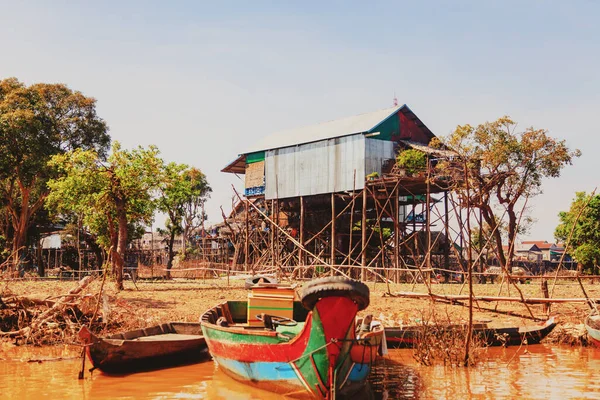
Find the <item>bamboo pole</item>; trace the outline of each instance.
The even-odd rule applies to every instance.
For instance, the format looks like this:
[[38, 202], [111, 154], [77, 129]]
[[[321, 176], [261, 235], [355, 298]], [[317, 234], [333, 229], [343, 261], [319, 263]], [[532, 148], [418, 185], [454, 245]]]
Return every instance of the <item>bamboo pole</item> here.
[[470, 355], [470, 346], [472, 338], [473, 328], [473, 306], [474, 300], [472, 267], [473, 269], [472, 260], [472, 249], [471, 230], [470, 223], [471, 215], [470, 192], [469, 180], [467, 177], [467, 166], [465, 162], [464, 167], [467, 196], [467, 219], [466, 221], [468, 237], [468, 248], [467, 271], [468, 284], [469, 288], [468, 309], [468, 318], [469, 316], [465, 347], [464, 366], [468, 366]]
[[353, 184], [351, 206], [350, 218], [349, 235], [349, 242], [348, 249], [349, 251], [347, 256], [348, 264], [349, 266], [352, 262], [352, 257], [351, 257], [353, 250], [352, 244], [353, 240], [353, 224], [354, 210], [356, 198], [355, 194], [356, 186], [356, 168], [353, 171]]
[[[305, 210], [304, 197], [300, 195], [300, 226], [299, 239], [300, 243], [304, 246], [305, 234]], [[305, 265], [305, 256], [303, 250], [304, 249], [299, 249], [299, 265]]]
[[425, 219], [426, 237], [427, 243], [426, 264], [426, 268], [431, 269], [431, 239], [430, 216], [430, 185], [429, 180], [430, 170], [429, 161], [427, 158], [427, 168], [426, 191], [426, 202]]
[[363, 282], [366, 278], [366, 269], [365, 271], [366, 263], [366, 250], [367, 246], [366, 241], [366, 226], [367, 220], [366, 216], [367, 202], [367, 189], [366, 182], [363, 189], [362, 198], [362, 209], [361, 232], [361, 242], [362, 246], [361, 259], [361, 279]]
[[[336, 245], [335, 241], [336, 237], [335, 222], [336, 218], [335, 207], [335, 194], [331, 192], [331, 229], [330, 252], [330, 261], [331, 265], [335, 265], [335, 255]], [[331, 270], [331, 275], [333, 275], [333, 270]]]
[[[297, 246], [302, 247], [306, 252], [308, 254], [327, 267], [332, 268], [342, 275], [348, 277], [347, 275], [338, 269], [331, 265], [326, 262], [320, 257], [311, 252], [307, 249], [300, 243], [294, 238], [290, 235], [263, 212], [254, 204], [250, 203], [250, 207], [251, 206], [261, 215], [269, 222], [274, 226], [289, 239], [293, 243]], [[233, 185], [231, 185], [236, 195], [241, 199], [239, 194]]]
[[[563, 262], [565, 256], [571, 243], [571, 240], [575, 230], [576, 225], [584, 210], [588, 207], [590, 203], [593, 199], [595, 195], [597, 188], [594, 188], [588, 200], [584, 206], [580, 209], [576, 217], [566, 242], [565, 244], [565, 248], [559, 262], [559, 264], [556, 270], [556, 274], [553, 283], [550, 296], [552, 296], [555, 287], [558, 274]], [[577, 279], [581, 289], [585, 297], [588, 298], [587, 292], [586, 292], [578, 275]], [[590, 301], [589, 305], [591, 309], [595, 308]]]
[[[393, 220], [394, 226], [394, 260], [393, 264], [396, 269], [400, 268], [399, 267], [399, 231], [400, 233], [399, 224], [399, 189], [397, 186], [394, 191], [394, 216]], [[399, 278], [398, 273], [396, 270], [394, 273], [394, 282], [399, 283]]]
[[451, 244], [449, 231], [448, 198], [448, 192], [444, 192], [444, 224], [446, 240], [444, 248], [444, 268], [448, 270], [450, 265], [449, 252]]
[[[275, 246], [274, 233], [274, 229], [270, 229], [269, 235], [269, 239], [270, 243], [269, 244], [270, 254], [271, 264], [275, 265]], [[273, 198], [270, 202], [270, 213], [273, 218], [274, 215], [274, 202]]]
[[[527, 304], [541, 304], [564, 303], [585, 303], [589, 300], [585, 298], [550, 298], [538, 297], [526, 298], [502, 296], [473, 296], [473, 301], [492, 302], [496, 302], [500, 301], [507, 302], [517, 302]], [[424, 298], [433, 298], [454, 301], [463, 301], [469, 299], [469, 295], [449, 295], [429, 293], [407, 292], [395, 292], [393, 296], [409, 298], [415, 298], [419, 299]], [[589, 301], [596, 303], [600, 303], [600, 298], [592, 299], [590, 297]]]
[[242, 200], [239, 201], [244, 201], [245, 209], [245, 251], [244, 264], [244, 268], [246, 272], [248, 271], [249, 251], [249, 214], [248, 199]]
[[[307, 245], [317, 238], [320, 234], [324, 232], [329, 228], [330, 228], [331, 222], [330, 220], [326, 225], [322, 227], [319, 231], [310, 237], [303, 245]], [[336, 215], [336, 219], [341, 216], [342, 216], [345, 211], [349, 208], [350, 208], [353, 203], [349, 203]], [[356, 195], [358, 196], [353, 197], [353, 200], [357, 197], [360, 195]]]

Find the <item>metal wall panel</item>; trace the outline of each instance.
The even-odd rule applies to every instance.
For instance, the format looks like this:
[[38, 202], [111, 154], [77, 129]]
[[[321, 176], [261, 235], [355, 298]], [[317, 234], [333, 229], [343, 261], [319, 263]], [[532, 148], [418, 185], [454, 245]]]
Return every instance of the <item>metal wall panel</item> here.
[[[360, 134], [300, 145], [266, 151], [265, 168], [266, 182], [265, 199], [271, 199], [304, 196], [342, 191], [363, 188], [365, 176], [365, 137]], [[354, 171], [356, 171], [356, 183], [354, 183]]]
[[365, 175], [377, 172], [381, 177], [382, 173], [382, 166], [384, 161], [388, 159], [394, 159], [395, 155], [394, 142], [375, 139], [365, 138], [366, 155], [365, 160]]

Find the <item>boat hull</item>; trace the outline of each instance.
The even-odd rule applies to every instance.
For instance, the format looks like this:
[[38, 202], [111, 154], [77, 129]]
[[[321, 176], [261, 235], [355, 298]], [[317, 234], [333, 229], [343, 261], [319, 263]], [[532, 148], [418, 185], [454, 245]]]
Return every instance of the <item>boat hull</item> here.
[[97, 337], [83, 327], [79, 334], [81, 340], [86, 346], [86, 353], [94, 367], [108, 373], [121, 373], [155, 369], [197, 362], [210, 358], [208, 353], [205, 339], [201, 334], [200, 323], [168, 323], [144, 329], [131, 331], [103, 338]]
[[600, 348], [600, 328], [600, 318], [596, 315], [589, 315], [586, 319], [584, 325], [588, 334], [588, 338], [590, 343], [594, 346]]
[[[347, 396], [363, 386], [370, 370], [373, 359], [370, 357], [357, 360], [352, 359], [351, 349], [359, 343], [355, 338], [355, 317], [358, 310], [357, 306], [351, 299], [344, 297], [329, 297], [319, 300], [314, 309], [306, 316], [303, 328], [293, 338], [288, 339], [280, 332], [236, 326], [223, 327], [210, 322], [215, 317], [205, 318], [209, 311], [202, 318], [202, 329], [211, 355], [225, 373], [237, 380], [263, 389], [294, 397], [307, 395], [314, 398], [330, 398], [332, 393], [338, 396]], [[374, 351], [370, 348], [362, 353], [370, 354]]]
[[[490, 328], [478, 326], [474, 326], [473, 331], [473, 336], [481, 340], [484, 346], [512, 346], [524, 344], [538, 344], [556, 327], [556, 323], [552, 317], [544, 325], [537, 327], [526, 327]], [[417, 346], [422, 339], [423, 331], [423, 326], [411, 326], [402, 328], [385, 328], [385, 334], [388, 348], [413, 348]], [[447, 329], [465, 330], [466, 326], [451, 326]]]

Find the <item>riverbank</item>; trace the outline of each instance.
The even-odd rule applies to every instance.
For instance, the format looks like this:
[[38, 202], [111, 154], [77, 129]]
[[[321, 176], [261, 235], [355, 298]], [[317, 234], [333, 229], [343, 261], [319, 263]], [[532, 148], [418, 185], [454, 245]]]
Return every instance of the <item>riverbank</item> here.
[[[103, 334], [147, 326], [167, 321], [180, 321], [195, 322], [203, 312], [214, 305], [227, 300], [245, 300], [249, 292], [244, 287], [244, 278], [231, 278], [228, 285], [227, 278], [190, 280], [184, 279], [125, 282], [125, 291], [115, 291], [113, 283], [106, 282], [102, 296], [98, 296], [102, 280], [96, 279], [68, 304], [65, 313], [71, 306], [73, 318], [66, 322], [68, 329], [60, 328], [60, 321], [56, 322], [54, 333], [61, 329], [69, 332], [54, 338], [55, 342], [71, 343], [76, 341], [75, 334], [78, 322], [84, 322], [94, 313], [103, 320], [96, 325], [96, 330]], [[424, 322], [457, 323], [468, 321], [468, 308], [465, 301], [453, 303], [392, 296], [400, 292], [415, 292], [428, 293], [427, 285], [369, 283], [371, 302], [369, 307], [364, 313], [368, 312], [388, 326], [397, 326]], [[474, 305], [474, 322], [485, 322], [492, 327], [531, 325], [548, 318], [541, 305], [526, 305], [515, 302], [479, 302]], [[558, 303], [551, 305], [550, 315], [554, 316], [559, 325], [547, 340], [571, 344], [586, 344], [586, 338], [582, 323], [589, 310], [587, 303]], [[5, 299], [12, 295], [39, 301], [55, 301], [78, 285], [78, 281], [13, 281], [1, 283], [0, 297]], [[519, 297], [518, 288], [525, 298], [543, 297], [540, 283], [517, 284], [517, 287], [497, 284], [474, 284], [474, 294], [478, 296], [502, 296]], [[548, 283], [552, 298], [582, 298], [583, 294], [577, 281], [558, 281], [554, 289], [551, 279]], [[4, 331], [22, 328], [27, 318], [15, 319], [6, 307], [0, 311], [0, 328]], [[452, 295], [467, 294], [467, 287], [460, 284], [431, 284], [431, 292], [440, 295]], [[587, 282], [584, 287], [589, 297], [600, 298], [600, 285]], [[295, 282], [299, 292], [303, 282]], [[32, 304], [31, 308], [44, 306]], [[14, 340], [5, 336], [4, 341]]]

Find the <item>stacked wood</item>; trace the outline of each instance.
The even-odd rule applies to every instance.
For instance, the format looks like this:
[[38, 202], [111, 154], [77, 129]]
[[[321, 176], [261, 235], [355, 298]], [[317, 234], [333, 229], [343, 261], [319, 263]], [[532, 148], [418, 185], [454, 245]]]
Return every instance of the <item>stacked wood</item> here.
[[[20, 326], [24, 321], [27, 325], [15, 330], [5, 331], [0, 331], [0, 337], [13, 338], [22, 343], [35, 343], [44, 342], [43, 337], [47, 336], [48, 331], [60, 332], [68, 325], [76, 324], [71, 318], [82, 314], [74, 301], [82, 300], [81, 292], [93, 281], [94, 277], [88, 276], [83, 279], [65, 295], [52, 299], [43, 299], [34, 297], [16, 296], [5, 297], [0, 303], [3, 315], [0, 319], [10, 325], [11, 315], [16, 317], [16, 326]], [[39, 310], [46, 307], [44, 311]]]

